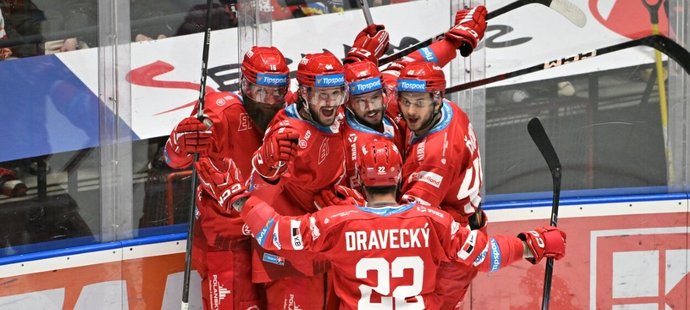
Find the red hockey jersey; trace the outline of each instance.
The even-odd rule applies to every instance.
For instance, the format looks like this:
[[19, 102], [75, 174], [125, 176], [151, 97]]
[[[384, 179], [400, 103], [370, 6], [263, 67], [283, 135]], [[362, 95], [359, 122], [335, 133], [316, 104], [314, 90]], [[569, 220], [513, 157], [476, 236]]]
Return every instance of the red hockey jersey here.
[[356, 164], [362, 148], [372, 141], [384, 139], [393, 142], [402, 153], [404, 151], [403, 147], [404, 139], [402, 136], [397, 124], [386, 114], [383, 119], [383, 132], [380, 132], [358, 122], [353, 113], [346, 109], [345, 114], [345, 121], [342, 129], [344, 140], [346, 171], [345, 182], [348, 187], [362, 191], [358, 175], [358, 168]]
[[[325, 189], [331, 189], [342, 180], [344, 173], [344, 163], [343, 140], [340, 130], [342, 114], [331, 127], [325, 127], [304, 119], [299, 115], [296, 104], [292, 104], [278, 113], [269, 125], [265, 137], [269, 137], [281, 127], [290, 126], [300, 132], [297, 155], [288, 163], [287, 171], [281, 175], [277, 183], [272, 184], [264, 180], [258, 173], [254, 172], [249, 182], [249, 188], [253, 196], [258, 197], [274, 206], [281, 214], [292, 215], [300, 215], [317, 211], [314, 201], [314, 195]], [[327, 266], [320, 260], [315, 260], [288, 252], [268, 253], [260, 249], [256, 249], [253, 256], [253, 281], [258, 282], [268, 282], [282, 277], [305, 275], [309, 276], [327, 271]]]
[[[227, 92], [216, 92], [205, 95], [204, 113], [209, 116], [214, 124], [212, 128], [213, 146], [208, 155], [213, 159], [232, 158], [243, 175], [247, 177], [251, 175], [252, 169], [251, 161], [253, 154], [262, 144], [263, 133], [254, 125], [245, 108], [239, 95]], [[171, 148], [166, 147], [166, 161], [170, 167], [179, 169], [188, 167], [192, 161], [192, 155], [178, 154]], [[196, 111], [191, 114], [196, 116]]]
[[318, 252], [330, 259], [334, 276], [334, 288], [341, 301], [340, 309], [371, 309], [376, 306], [385, 309], [400, 309], [404, 306], [413, 309], [438, 309], [438, 301], [433, 294], [438, 266], [442, 262], [454, 261], [476, 266], [485, 271], [495, 270], [522, 258], [522, 247], [520, 239], [500, 237], [488, 239], [484, 233], [478, 230], [471, 231], [453, 220], [449, 214], [436, 208], [423, 206], [416, 203], [378, 207], [346, 206], [335, 206], [323, 209], [313, 214], [300, 216], [285, 216], [277, 214], [268, 204], [251, 197], [242, 211], [242, 215], [258, 243], [267, 249]]
[[452, 214], [457, 221], [468, 215], [473, 214], [481, 201], [480, 189], [482, 184], [481, 160], [477, 140], [471, 125], [467, 116], [455, 103], [444, 100], [442, 108], [442, 118], [430, 131], [420, 137], [410, 133], [405, 154], [405, 161], [403, 167], [403, 180], [402, 193], [415, 198], [423, 204], [431, 206], [439, 206]]

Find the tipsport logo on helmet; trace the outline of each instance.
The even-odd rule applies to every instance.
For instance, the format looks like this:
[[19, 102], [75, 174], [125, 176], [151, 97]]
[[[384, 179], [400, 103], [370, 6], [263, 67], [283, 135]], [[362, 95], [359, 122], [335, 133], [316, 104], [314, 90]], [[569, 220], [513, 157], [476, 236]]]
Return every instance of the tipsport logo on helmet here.
[[350, 83], [350, 91], [351, 95], [357, 95], [377, 90], [382, 88], [382, 86], [380, 78], [376, 77]]
[[274, 74], [258, 73], [256, 79], [257, 85], [266, 86], [287, 86], [288, 76], [285, 74]]
[[333, 87], [342, 86], [346, 83], [345, 82], [344, 74], [340, 73], [339, 74], [321, 75], [317, 75], [315, 79], [315, 87]]
[[398, 80], [397, 91], [400, 92], [426, 92], [426, 81], [414, 80], [410, 80], [400, 79], [402, 80]]

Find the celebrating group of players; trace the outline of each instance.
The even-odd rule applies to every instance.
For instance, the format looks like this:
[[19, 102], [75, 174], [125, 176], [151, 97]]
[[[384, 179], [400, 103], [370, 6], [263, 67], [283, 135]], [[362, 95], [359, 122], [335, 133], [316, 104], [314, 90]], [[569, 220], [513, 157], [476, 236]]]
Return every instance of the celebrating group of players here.
[[487, 236], [485, 214], [479, 209], [482, 174], [478, 144], [467, 115], [456, 104], [444, 99], [445, 77], [441, 68], [456, 56], [457, 48], [466, 57], [484, 36], [486, 9], [481, 6], [456, 12], [455, 22], [444, 38], [379, 71], [377, 61], [388, 49], [388, 34], [382, 25], [370, 25], [360, 32], [343, 62], [328, 51], [305, 55], [297, 67], [298, 91], [289, 92], [289, 69], [281, 52], [274, 47], [254, 47], [243, 56], [240, 94], [216, 92], [205, 95], [204, 121], [192, 116], [183, 119], [172, 132], [166, 146], [166, 160], [172, 168], [186, 168], [193, 162], [193, 153], [199, 153], [196, 228], [193, 239], [193, 263], [202, 278], [202, 296], [205, 309], [452, 309], [460, 304], [472, 279], [481, 271], [494, 271], [524, 258], [535, 264], [544, 257], [561, 258], [565, 252], [565, 233], [552, 226], [540, 228], [514, 236]]

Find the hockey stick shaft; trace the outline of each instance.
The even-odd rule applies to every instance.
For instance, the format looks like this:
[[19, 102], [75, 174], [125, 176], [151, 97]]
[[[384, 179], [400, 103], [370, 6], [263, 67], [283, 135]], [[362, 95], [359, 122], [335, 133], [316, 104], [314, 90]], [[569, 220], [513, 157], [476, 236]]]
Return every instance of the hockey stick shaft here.
[[[668, 108], [665, 81], [665, 75], [661, 53], [657, 50], [654, 51], [655, 57], [655, 67], [659, 98], [659, 105], [661, 117], [662, 133], [663, 133], [665, 154], [667, 161], [670, 167], [672, 158], [670, 150], [667, 145], [668, 139]], [[659, 10], [662, 5], [664, 0], [657, 0], [656, 4], [652, 4], [648, 3], [648, 0], [642, 0], [643, 3], [650, 15], [650, 19], [652, 30], [652, 34], [655, 35], [660, 34], [659, 27]], [[673, 170], [669, 170], [669, 174], [673, 172]]]
[[359, 0], [361, 6], [364, 14], [367, 25], [372, 25], [373, 23], [373, 19], [370, 10], [368, 2], [368, 0]]
[[[194, 153], [192, 164], [191, 187], [191, 199], [188, 217], [189, 224], [187, 234], [183, 283], [183, 288], [181, 306], [181, 310], [187, 310], [189, 306], [189, 291], [191, 271], [192, 255], [192, 244], [195, 222], [196, 200], [197, 179], [196, 164], [199, 157], [198, 153]], [[197, 119], [203, 121], [204, 102], [206, 86], [211, 31], [211, 18], [212, 0], [207, 0], [206, 25], [203, 41], [200, 88], [198, 102]]]
[[[552, 177], [553, 185], [553, 195], [550, 225], [555, 227], [557, 224], [559, 204], [560, 195], [561, 173], [561, 165], [554, 148], [539, 119], [535, 117], [528, 122], [528, 131], [532, 139], [548, 165]], [[548, 258], [547, 260], [545, 273], [542, 306], [542, 310], [547, 310], [549, 306], [553, 269], [553, 258]]]
[[642, 46], [646, 46], [651, 47], [665, 54], [683, 67], [686, 72], [690, 74], [690, 53], [672, 40], [662, 35], [652, 35], [643, 38], [632, 40], [593, 50], [579, 53], [573, 56], [556, 59], [518, 70], [462, 84], [456, 85], [446, 89], [446, 93], [452, 93], [500, 81], [527, 74], [560, 66], [614, 52], [633, 47]]
[[[486, 19], [487, 21], [501, 15], [528, 4], [536, 3], [544, 5], [555, 10], [570, 20], [579, 27], [583, 27], [586, 20], [584, 13], [567, 0], [518, 0], [496, 10], [487, 13]], [[435, 39], [444, 35], [442, 33], [401, 50], [394, 54], [384, 57], [379, 60], [379, 66], [385, 65], [401, 58], [417, 50], [429, 46]]]

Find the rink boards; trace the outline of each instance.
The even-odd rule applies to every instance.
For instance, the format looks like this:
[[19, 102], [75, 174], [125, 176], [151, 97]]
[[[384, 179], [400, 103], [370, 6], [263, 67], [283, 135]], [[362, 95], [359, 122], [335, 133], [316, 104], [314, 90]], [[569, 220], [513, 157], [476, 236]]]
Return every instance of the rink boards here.
[[[559, 225], [568, 235], [567, 256], [555, 263], [551, 299], [552, 309], [664, 309], [687, 309], [689, 305], [690, 243], [688, 201], [683, 195], [623, 198], [607, 203], [568, 204], [560, 207]], [[90, 247], [67, 249], [33, 261], [31, 256], [0, 260], [0, 275], [2, 286], [0, 293], [0, 307], [12, 305], [22, 309], [106, 309], [175, 308], [180, 299], [185, 245], [184, 234], [175, 234], [149, 239], [138, 239]], [[520, 262], [496, 273], [480, 274], [474, 282], [470, 297], [466, 298], [466, 306], [478, 309], [534, 309], [540, 306], [545, 263], [533, 266], [526, 262]], [[527, 229], [548, 224], [550, 206], [538, 202], [515, 205], [488, 205], [489, 233], [513, 235]], [[192, 304], [199, 303], [199, 279], [194, 272], [191, 289]]]

